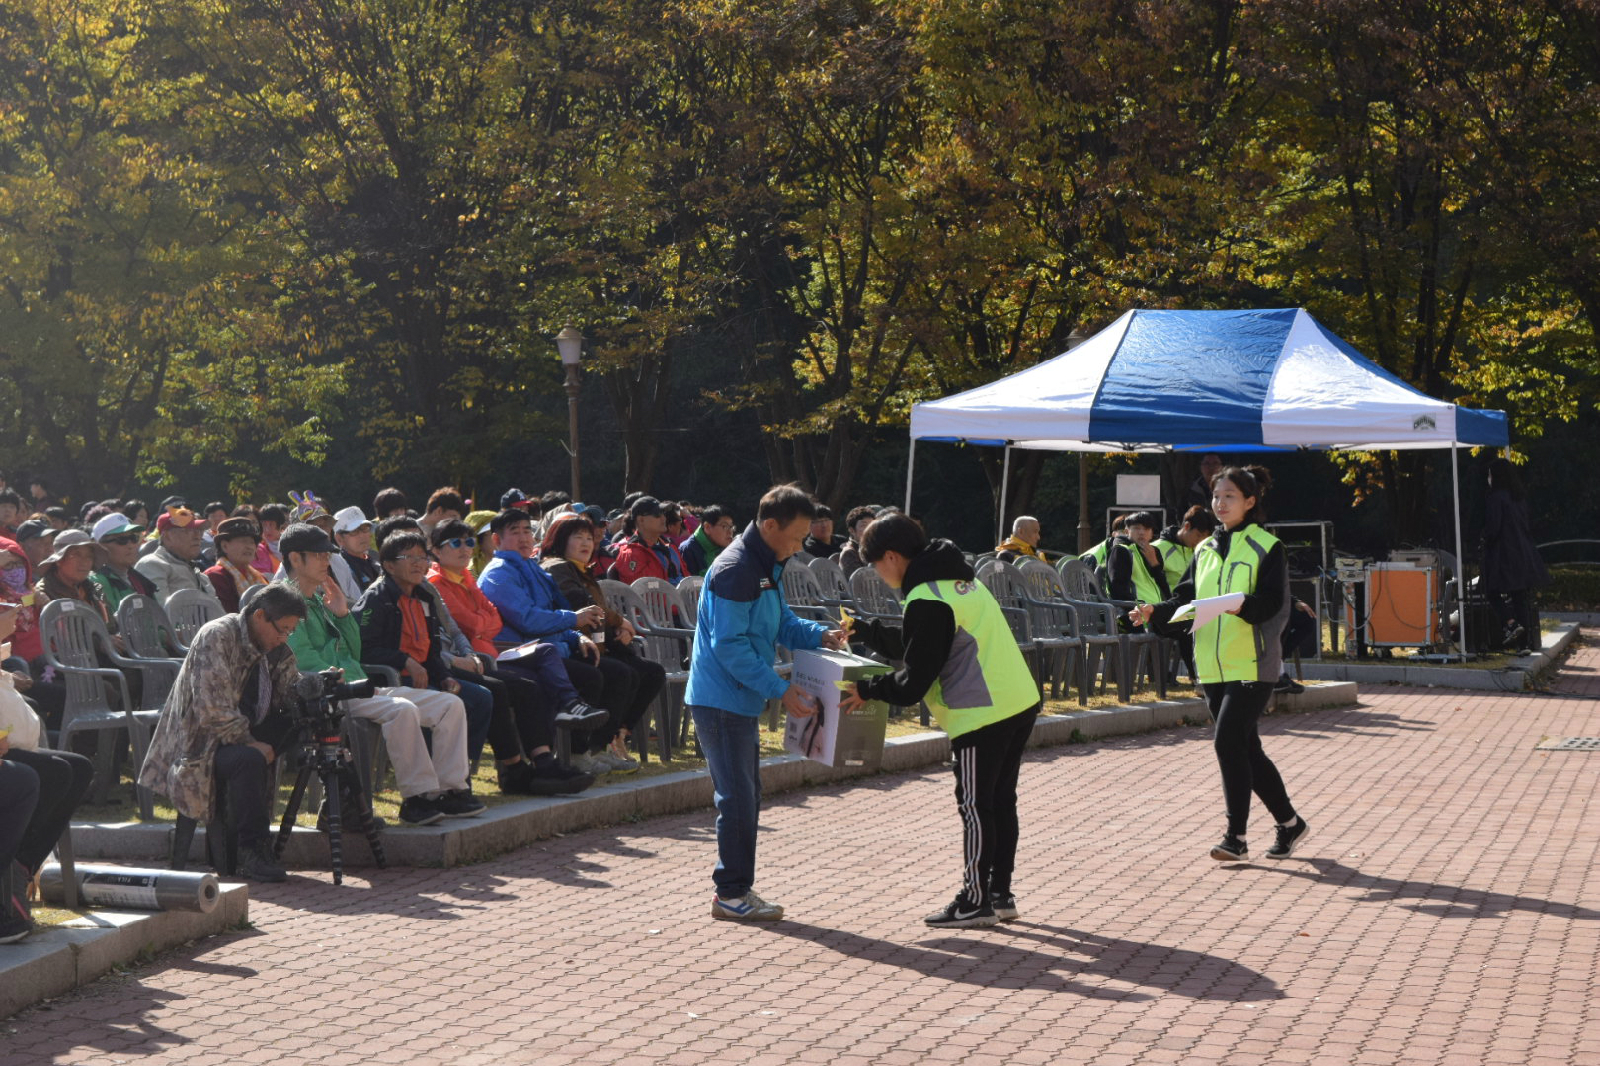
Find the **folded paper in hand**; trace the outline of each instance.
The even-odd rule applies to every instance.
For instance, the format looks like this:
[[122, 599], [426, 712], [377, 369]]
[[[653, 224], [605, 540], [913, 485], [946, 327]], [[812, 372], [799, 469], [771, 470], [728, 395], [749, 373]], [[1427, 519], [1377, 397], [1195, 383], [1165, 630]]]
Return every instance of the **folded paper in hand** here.
[[500, 652], [496, 657], [497, 662], [511, 662], [534, 654], [542, 642], [535, 640]]
[[1213, 597], [1198, 599], [1179, 608], [1169, 619], [1169, 624], [1193, 618], [1192, 630], [1197, 631], [1213, 621], [1222, 614], [1235, 610], [1244, 604], [1245, 593], [1235, 592]]

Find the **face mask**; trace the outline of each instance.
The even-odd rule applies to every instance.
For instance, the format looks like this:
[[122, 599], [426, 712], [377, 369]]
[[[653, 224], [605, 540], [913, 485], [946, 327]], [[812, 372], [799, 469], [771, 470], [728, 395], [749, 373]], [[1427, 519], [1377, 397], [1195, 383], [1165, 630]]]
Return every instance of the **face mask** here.
[[27, 590], [27, 576], [26, 567], [22, 565], [14, 565], [0, 570], [0, 586], [9, 594], [8, 599], [16, 602]]

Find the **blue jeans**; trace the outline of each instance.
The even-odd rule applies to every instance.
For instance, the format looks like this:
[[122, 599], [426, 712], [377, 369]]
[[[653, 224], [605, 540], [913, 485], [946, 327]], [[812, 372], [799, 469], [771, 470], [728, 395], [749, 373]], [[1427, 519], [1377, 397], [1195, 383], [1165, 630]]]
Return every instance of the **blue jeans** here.
[[458, 680], [459, 690], [457, 694], [464, 704], [467, 736], [467, 754], [469, 762], [478, 758], [490, 730], [494, 712], [494, 701], [492, 693], [483, 686], [467, 680]]
[[753, 888], [760, 801], [759, 751], [759, 718], [702, 706], [689, 706], [700, 745], [712, 777], [717, 818], [718, 863], [712, 875], [718, 897], [728, 899], [741, 897]]

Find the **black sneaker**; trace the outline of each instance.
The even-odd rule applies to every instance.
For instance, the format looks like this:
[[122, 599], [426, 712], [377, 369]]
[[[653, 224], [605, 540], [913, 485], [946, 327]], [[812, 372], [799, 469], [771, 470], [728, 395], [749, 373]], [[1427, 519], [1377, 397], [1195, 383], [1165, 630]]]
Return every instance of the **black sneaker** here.
[[1305, 690], [1304, 685], [1296, 681], [1284, 672], [1274, 686], [1273, 692], [1279, 693], [1298, 694]]
[[472, 817], [482, 813], [486, 808], [486, 804], [472, 795], [469, 789], [458, 789], [445, 791], [435, 801], [437, 809], [447, 818], [457, 818]]
[[417, 795], [404, 799], [399, 810], [399, 816], [402, 823], [413, 826], [422, 826], [431, 825], [443, 820], [445, 816], [435, 801], [423, 795]]
[[10, 944], [20, 941], [29, 935], [33, 931], [34, 926], [31, 920], [14, 913], [8, 913], [0, 917], [0, 945]]
[[1212, 859], [1220, 861], [1238, 861], [1248, 858], [1248, 849], [1245, 841], [1229, 834], [1218, 844], [1212, 847], [1209, 854]]
[[571, 767], [562, 767], [552, 759], [548, 765], [535, 765], [531, 771], [530, 780], [535, 795], [569, 795], [581, 792], [593, 785], [596, 779], [594, 775]]
[[996, 916], [1002, 921], [1015, 921], [1021, 916], [1014, 896], [1008, 894], [1000, 897], [991, 897], [991, 906]]
[[1513, 622], [1507, 624], [1504, 629], [1501, 640], [1502, 647], [1510, 649], [1521, 646], [1526, 635], [1526, 630], [1521, 624]]
[[239, 852], [236, 869], [236, 876], [249, 880], [267, 883], [284, 882], [287, 877], [286, 869], [278, 863], [267, 844], [258, 843], [250, 845], [241, 845]]
[[570, 704], [556, 715], [554, 721], [558, 725], [576, 729], [597, 730], [605, 726], [610, 717], [609, 712], [601, 708], [597, 708], [579, 700]]
[[989, 904], [983, 903], [975, 905], [958, 896], [942, 910], [924, 917], [925, 924], [931, 927], [942, 928], [964, 928], [991, 927], [997, 924], [1000, 920], [995, 911]]
[[1297, 817], [1295, 826], [1289, 827], [1281, 825], [1276, 826], [1276, 838], [1274, 843], [1266, 852], [1266, 857], [1273, 859], [1282, 859], [1290, 857], [1298, 844], [1305, 840], [1309, 833], [1309, 826], [1303, 817]]

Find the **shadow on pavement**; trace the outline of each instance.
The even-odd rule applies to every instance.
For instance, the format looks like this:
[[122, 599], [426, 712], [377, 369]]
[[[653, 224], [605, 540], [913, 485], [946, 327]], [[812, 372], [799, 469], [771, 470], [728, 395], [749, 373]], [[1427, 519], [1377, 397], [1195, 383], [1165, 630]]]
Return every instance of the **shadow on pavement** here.
[[1036, 924], [1017, 923], [937, 937], [909, 945], [792, 921], [780, 921], [760, 929], [829, 949], [840, 954], [912, 970], [934, 978], [987, 988], [1038, 989], [1103, 1000], [1140, 1001], [1156, 998], [1148, 994], [1074, 980], [1078, 976], [1104, 979], [1199, 999], [1244, 1000], [1276, 1000], [1284, 996], [1274, 981], [1260, 973], [1227, 959], [1163, 945], [1123, 940]]
[[1418, 880], [1403, 880], [1367, 874], [1331, 859], [1309, 858], [1298, 864], [1293, 860], [1268, 866], [1252, 864], [1252, 868], [1270, 871], [1341, 887], [1347, 887], [1365, 891], [1361, 902], [1395, 902], [1414, 899], [1417, 903], [1402, 903], [1405, 908], [1443, 918], [1468, 918], [1491, 917], [1519, 911], [1584, 921], [1600, 920], [1600, 911], [1575, 905], [1505, 893], [1491, 892]]

